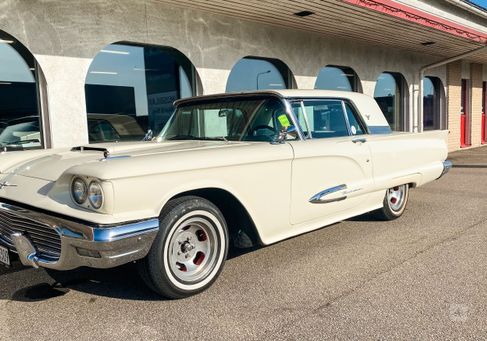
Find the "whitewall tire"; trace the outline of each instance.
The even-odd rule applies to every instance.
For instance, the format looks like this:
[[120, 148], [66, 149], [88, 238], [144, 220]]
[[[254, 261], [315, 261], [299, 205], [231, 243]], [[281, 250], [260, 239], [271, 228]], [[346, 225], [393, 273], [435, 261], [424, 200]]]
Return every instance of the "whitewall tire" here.
[[143, 279], [151, 289], [164, 297], [174, 299], [187, 297], [198, 293], [210, 287], [217, 278], [221, 272], [228, 252], [228, 233], [225, 220], [219, 209], [209, 201], [203, 198], [192, 196], [187, 196], [170, 201], [160, 215], [160, 230], [147, 257], [139, 263], [139, 269]]

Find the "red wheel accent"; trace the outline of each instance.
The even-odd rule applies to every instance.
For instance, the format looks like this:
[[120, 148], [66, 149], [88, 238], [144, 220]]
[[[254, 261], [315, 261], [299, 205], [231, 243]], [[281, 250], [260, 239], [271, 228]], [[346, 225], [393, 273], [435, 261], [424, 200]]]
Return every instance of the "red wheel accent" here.
[[200, 265], [203, 261], [205, 257], [205, 254], [201, 251], [197, 253], [193, 261], [194, 264], [196, 265]]
[[196, 232], [197, 237], [198, 241], [205, 241], [207, 240], [207, 236], [205, 232], [202, 230], [200, 230]]
[[176, 263], [176, 265], [180, 271], [185, 272], [187, 271], [187, 269], [185, 265], [181, 263], [177, 262], [179, 263]]
[[397, 200], [396, 198], [391, 198], [391, 203], [394, 204], [398, 201]]

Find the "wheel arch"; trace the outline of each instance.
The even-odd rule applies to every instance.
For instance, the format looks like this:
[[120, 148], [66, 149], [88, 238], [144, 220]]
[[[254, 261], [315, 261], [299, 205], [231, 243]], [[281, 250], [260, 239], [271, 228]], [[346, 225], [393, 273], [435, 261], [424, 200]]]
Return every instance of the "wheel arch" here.
[[240, 231], [244, 231], [251, 240], [253, 245], [264, 245], [257, 228], [252, 218], [247, 209], [237, 197], [230, 192], [224, 189], [213, 187], [205, 187], [207, 188], [202, 188], [184, 191], [174, 195], [168, 200], [162, 209], [172, 200], [186, 196], [197, 196], [205, 199], [213, 203], [222, 213], [227, 223], [228, 230], [233, 243], [235, 243]]

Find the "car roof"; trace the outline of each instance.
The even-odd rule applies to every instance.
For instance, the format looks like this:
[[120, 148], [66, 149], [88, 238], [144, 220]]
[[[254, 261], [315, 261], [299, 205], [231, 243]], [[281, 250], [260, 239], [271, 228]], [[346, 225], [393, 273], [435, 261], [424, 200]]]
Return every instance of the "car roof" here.
[[348, 91], [328, 90], [306, 89], [280, 89], [276, 90], [264, 90], [252, 91], [234, 92], [205, 95], [181, 99], [175, 101], [175, 105], [185, 104], [193, 102], [221, 99], [225, 98], [240, 97], [265, 96], [275, 96], [283, 98], [343, 98], [353, 100], [358, 100], [368, 96], [361, 93]]

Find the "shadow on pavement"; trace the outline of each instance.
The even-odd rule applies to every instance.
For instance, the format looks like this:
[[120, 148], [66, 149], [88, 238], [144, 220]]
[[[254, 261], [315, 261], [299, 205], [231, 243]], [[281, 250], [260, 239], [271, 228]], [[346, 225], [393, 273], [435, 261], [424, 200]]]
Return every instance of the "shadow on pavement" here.
[[10, 299], [15, 301], [28, 302], [33, 302], [42, 301], [48, 299], [65, 295], [70, 290], [67, 288], [58, 287], [52, 284], [46, 283], [41, 283], [33, 286], [28, 287], [18, 290], [14, 293]]
[[[81, 274], [76, 272], [67, 276], [65, 281], [62, 286], [53, 279], [51, 281], [40, 283], [20, 289], [13, 293], [4, 297], [0, 293], [0, 299], [8, 299], [23, 302], [34, 302], [51, 299], [57, 297], [62, 296], [72, 290], [99, 296], [122, 299], [135, 300], [153, 300], [160, 301], [164, 299], [149, 289], [139, 276], [135, 263], [131, 263], [122, 266], [110, 269], [98, 269], [82, 268]], [[228, 260], [238, 257], [261, 248], [260, 246], [246, 249], [237, 249], [233, 248], [229, 250]], [[28, 268], [16, 266], [4, 274], [5, 275]], [[37, 271], [45, 271], [42, 268]]]

